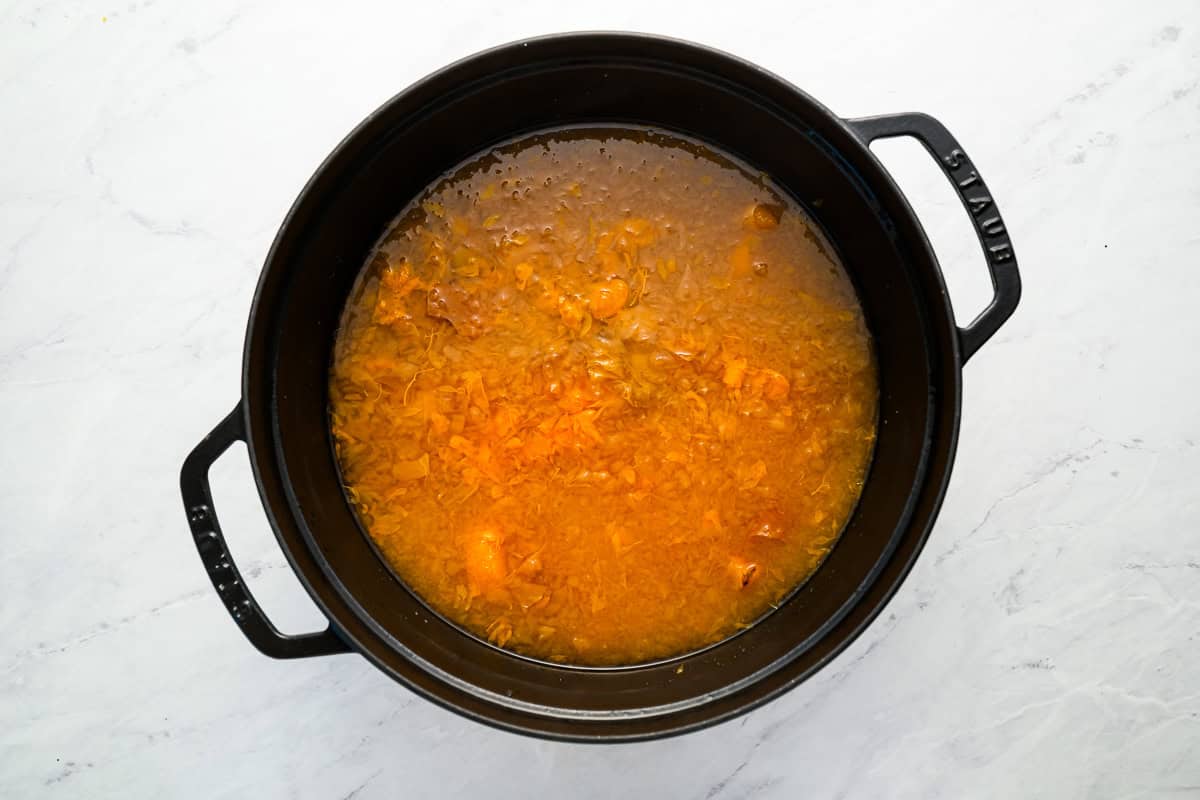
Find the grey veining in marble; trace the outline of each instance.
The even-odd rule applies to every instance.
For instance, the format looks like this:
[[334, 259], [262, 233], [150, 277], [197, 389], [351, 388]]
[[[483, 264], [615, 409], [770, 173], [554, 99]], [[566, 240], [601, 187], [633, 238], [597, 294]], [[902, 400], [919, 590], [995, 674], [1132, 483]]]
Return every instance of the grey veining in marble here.
[[[1193, 0], [1143, 2], [869, 3], [760, 2], [698, 5], [686, 14], [647, 1], [416, 4], [18, 0], [0, 12], [0, 798], [389, 798], [393, 797], [1052, 798], [1200, 797], [1200, 239], [1200, 4]], [[256, 654], [223, 612], [197, 560], [176, 498], [182, 456], [237, 400], [243, 328], [259, 267], [282, 216], [312, 170], [348, 129], [389, 96], [431, 69], [483, 47], [537, 33], [589, 27], [646, 30], [698, 40], [758, 61], [846, 116], [920, 109], [939, 117], [966, 145], [1000, 202], [1020, 257], [1027, 291], [1016, 317], [968, 364], [958, 465], [940, 521], [918, 566], [877, 624], [824, 672], [784, 698], [734, 722], [677, 740], [603, 748], [544, 743], [486, 729], [416, 698], [353, 655], [286, 663]], [[321, 622], [269, 534], [240, 448], [218, 462], [213, 483], [234, 554], [270, 615], [292, 632]], [[915, 205], [943, 262], [960, 320], [984, 306], [989, 289], [981, 256], [958, 201], [914, 142], [885, 142], [877, 149]]]

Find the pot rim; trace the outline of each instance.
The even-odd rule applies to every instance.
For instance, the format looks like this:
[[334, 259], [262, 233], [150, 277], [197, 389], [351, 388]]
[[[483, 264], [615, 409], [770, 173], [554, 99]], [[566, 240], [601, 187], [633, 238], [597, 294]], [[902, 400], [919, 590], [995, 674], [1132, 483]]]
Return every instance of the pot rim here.
[[[939, 264], [918, 219], [894, 180], [850, 124], [787, 80], [751, 62], [711, 47], [679, 39], [649, 34], [601, 31], [552, 34], [512, 41], [464, 57], [428, 75], [385, 101], [350, 131], [315, 170], [284, 217], [269, 251], [253, 297], [243, 351], [242, 410], [247, 446], [260, 497], [285, 556], [310, 596], [347, 642], [381, 671], [438, 705], [493, 727], [561, 741], [608, 742], [649, 740], [701, 729], [740, 715], [771, 701], [820, 670], [853, 643], [882, 611], [905, 580], [925, 544], [944, 498], [956, 452], [961, 408], [961, 348]], [[951, 381], [932, 414], [949, 417], [950, 427], [933, 447], [947, 454], [940, 476], [932, 473], [925, 460], [920, 488], [911, 495], [906, 510], [906, 519], [873, 570], [871, 587], [880, 586], [879, 574], [903, 538], [914, 537], [914, 545], [895, 579], [889, 581], [865, 617], [822, 657], [758, 696], [697, 720], [662, 727], [661, 722], [680, 710], [669, 706], [654, 707], [651, 713], [615, 717], [624, 723], [655, 722], [653, 731], [609, 733], [586, 724], [596, 719], [614, 719], [613, 715], [593, 714], [566, 717], [560, 710], [483, 698], [468, 691], [410, 653], [403, 653], [407, 667], [403, 671], [376, 654], [374, 645], [395, 651], [394, 645], [370, 627], [332, 585], [299, 524], [277, 512], [271, 493], [283, 494], [296, 501], [273, 446], [261, 447], [255, 443], [255, 413], [264, 409], [261, 384], [252, 366], [256, 350], [266, 346], [261, 326], [263, 297], [278, 270], [278, 250], [290, 227], [316, 191], [316, 184], [344, 158], [353, 144], [388, 110], [479, 60], [572, 40], [594, 43], [598, 40], [679, 48], [719, 61], [731, 71], [741, 70], [737, 81], [753, 76], [777, 86], [807, 105], [839, 132], [838, 150], [853, 150], [872, 173], [861, 176], [864, 184], [887, 193], [889, 200], [911, 225], [911, 243], [926, 265], [945, 306], [951, 362], [943, 366], [943, 378]], [[764, 676], [756, 674], [742, 680], [725, 696], [734, 695], [758, 683]], [[540, 727], [536, 720], [582, 725], [577, 732]], [[924, 519], [914, 521], [912, 512], [919, 500], [931, 503], [932, 512]], [[511, 713], [503, 719], [487, 714], [484, 709], [498, 706]], [[770, 672], [787, 671], [794, 663], [789, 659]], [[531, 724], [510, 720], [513, 711]], [[453, 699], [435, 690], [435, 686], [451, 691]], [[267, 442], [276, 441], [276, 431], [271, 430]]]

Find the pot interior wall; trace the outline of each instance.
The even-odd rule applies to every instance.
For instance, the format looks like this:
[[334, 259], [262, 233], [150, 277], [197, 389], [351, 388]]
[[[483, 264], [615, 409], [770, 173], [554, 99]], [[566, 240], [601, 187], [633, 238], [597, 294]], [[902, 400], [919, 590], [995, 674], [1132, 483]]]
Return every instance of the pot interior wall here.
[[[276, 245], [270, 269], [281, 275], [281, 301], [260, 324], [272, 331], [263, 363], [274, 410], [274, 447], [298, 524], [331, 583], [395, 652], [384, 657], [412, 659], [450, 684], [507, 706], [582, 720], [679, 712], [743, 690], [750, 681], [795, 658], [816, 663], [829, 648], [812, 647], [855, 603], [899, 541], [924, 475], [934, 417], [933, 372], [947, 356], [930, 350], [929, 290], [912, 264], [918, 243], [906, 241], [853, 166], [863, 154], [835, 148], [823, 110], [784, 106], [744, 85], [709, 73], [676, 53], [672, 64], [632, 54], [591, 58], [565, 52], [532, 65], [477, 67], [475, 80], [451, 92], [431, 84], [386, 107], [365, 123], [310, 185]], [[664, 664], [625, 669], [591, 670], [537, 663], [495, 650], [433, 615], [380, 562], [343, 497], [327, 429], [327, 373], [340, 312], [368, 250], [400, 208], [444, 170], [486, 147], [525, 132], [570, 124], [626, 122], [662, 127], [701, 139], [768, 173], [805, 205], [833, 241], [860, 294], [875, 340], [881, 383], [880, 427], [875, 456], [860, 504], [837, 546], [811, 580], [783, 606], [746, 632], [707, 650]]]

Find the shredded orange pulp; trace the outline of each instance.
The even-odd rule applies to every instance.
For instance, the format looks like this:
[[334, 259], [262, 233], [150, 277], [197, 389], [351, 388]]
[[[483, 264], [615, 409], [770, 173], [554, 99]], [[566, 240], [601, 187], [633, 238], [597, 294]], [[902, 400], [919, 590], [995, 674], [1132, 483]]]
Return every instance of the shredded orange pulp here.
[[646, 130], [603, 128], [544, 133], [489, 152], [444, 177], [402, 213], [373, 252], [343, 315], [331, 377], [331, 423], [346, 490], [368, 533], [397, 574], [436, 611], [498, 646], [552, 661], [595, 665], [636, 663], [700, 648], [750, 625], [812, 573], [833, 545], [859, 497], [875, 434], [877, 382], [869, 335], [850, 281], [801, 209], [767, 180], [697, 143]]

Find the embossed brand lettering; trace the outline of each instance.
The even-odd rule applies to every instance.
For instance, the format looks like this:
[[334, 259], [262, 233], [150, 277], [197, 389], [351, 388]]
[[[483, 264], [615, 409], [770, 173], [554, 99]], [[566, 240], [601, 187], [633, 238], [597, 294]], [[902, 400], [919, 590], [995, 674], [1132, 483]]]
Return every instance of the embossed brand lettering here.
[[966, 198], [973, 215], [977, 216], [990, 207], [992, 203], [991, 198], [985, 194], [981, 196], [972, 198], [970, 197]]
[[993, 217], [984, 220], [980, 223], [980, 227], [983, 232], [990, 236], [995, 236], [1005, 233], [1005, 228], [1003, 222], [999, 217]]
[[969, 161], [966, 155], [962, 150], [955, 148], [948, 155], [943, 158], [944, 162], [950, 170], [956, 170]]
[[971, 171], [965, 178], [959, 181], [957, 185], [961, 189], [965, 189], [979, 182], [978, 174], [974, 171]]
[[[983, 217], [993, 206], [992, 198], [986, 193], [986, 187], [976, 171], [970, 168], [970, 160], [961, 149], [955, 148], [941, 158], [948, 172], [953, 172], [967, 166], [967, 171], [960, 176], [951, 178], [974, 219], [981, 237], [1003, 237], [1007, 239], [1005, 226], [997, 212]], [[1010, 244], [1005, 240], [986, 246], [991, 263], [998, 264], [1015, 261], [1014, 254]], [[974, 196], [968, 196], [967, 191], [975, 186], [984, 192]]]

